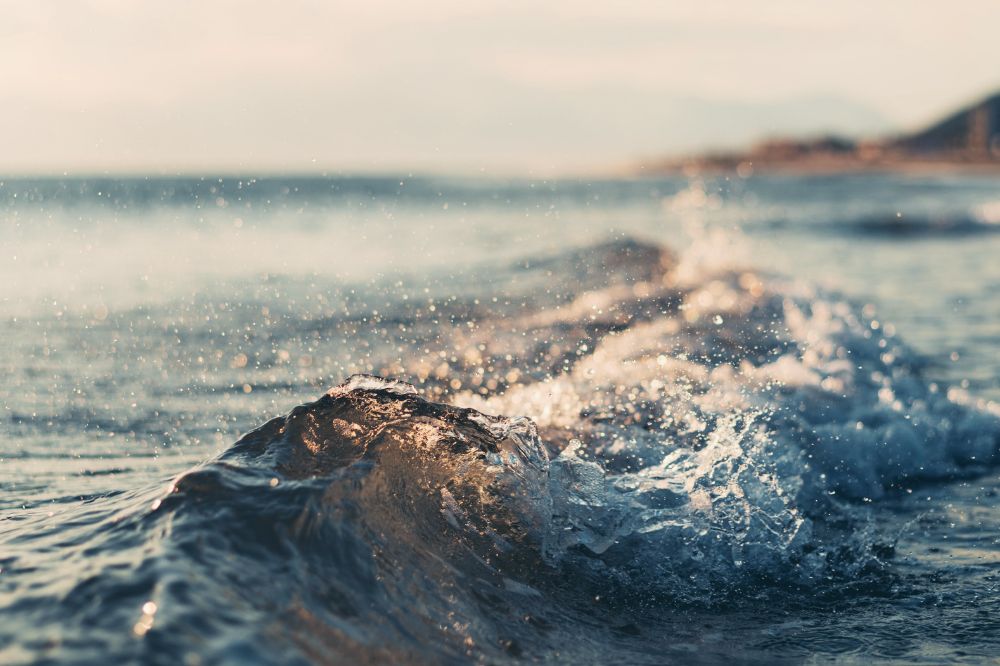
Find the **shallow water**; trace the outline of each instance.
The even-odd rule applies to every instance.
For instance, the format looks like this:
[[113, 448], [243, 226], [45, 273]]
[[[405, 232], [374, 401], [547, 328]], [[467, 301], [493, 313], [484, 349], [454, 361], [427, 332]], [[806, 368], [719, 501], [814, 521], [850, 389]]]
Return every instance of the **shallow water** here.
[[[4, 662], [121, 660], [177, 662], [497, 662], [527, 660], [665, 662], [980, 661], [998, 654], [1000, 374], [1000, 182], [986, 177], [849, 176], [560, 182], [370, 178], [15, 180], [0, 185], [0, 308], [3, 428], [0, 483], [0, 656]], [[302, 402], [309, 406], [231, 446], [237, 439]], [[313, 402], [358, 372], [408, 383], [358, 378]]]

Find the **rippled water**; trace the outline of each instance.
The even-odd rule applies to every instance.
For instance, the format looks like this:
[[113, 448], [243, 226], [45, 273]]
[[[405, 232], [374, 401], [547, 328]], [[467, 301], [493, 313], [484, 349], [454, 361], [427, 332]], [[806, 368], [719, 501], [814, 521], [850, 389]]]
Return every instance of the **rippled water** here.
[[1000, 183], [992, 177], [847, 175], [692, 181], [517, 182], [379, 178], [16, 180], [0, 184], [0, 291], [2, 440], [0, 444], [0, 661], [54, 661], [487, 663], [541, 660], [644, 663], [789, 662], [817, 659], [977, 662], [1000, 655], [1000, 512], [996, 509], [1000, 441]]

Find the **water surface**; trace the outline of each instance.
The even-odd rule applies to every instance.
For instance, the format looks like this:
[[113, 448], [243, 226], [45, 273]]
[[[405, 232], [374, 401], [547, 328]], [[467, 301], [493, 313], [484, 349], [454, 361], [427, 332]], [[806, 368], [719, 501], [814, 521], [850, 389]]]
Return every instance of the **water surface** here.
[[865, 175], [547, 182], [462, 179], [314, 177], [5, 180], [0, 187], [0, 368], [0, 465], [0, 654], [5, 662], [501, 662], [527, 660], [665, 662], [978, 661], [997, 657], [1000, 406], [1000, 186], [994, 177]]

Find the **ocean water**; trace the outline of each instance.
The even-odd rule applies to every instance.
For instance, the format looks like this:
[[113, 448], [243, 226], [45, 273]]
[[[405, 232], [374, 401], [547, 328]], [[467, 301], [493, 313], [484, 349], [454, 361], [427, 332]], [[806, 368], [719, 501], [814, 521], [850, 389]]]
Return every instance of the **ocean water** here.
[[571, 181], [354, 177], [7, 179], [0, 184], [0, 663], [720, 663], [980, 663], [1000, 658], [1000, 186], [995, 175], [850, 175]]

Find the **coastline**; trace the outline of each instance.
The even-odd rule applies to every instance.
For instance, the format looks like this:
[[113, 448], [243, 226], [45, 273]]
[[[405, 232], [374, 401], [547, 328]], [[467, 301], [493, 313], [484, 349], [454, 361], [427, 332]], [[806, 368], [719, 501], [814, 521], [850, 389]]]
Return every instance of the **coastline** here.
[[722, 175], [735, 174], [742, 178], [761, 173], [784, 175], [802, 174], [815, 175], [832, 175], [856, 173], [879, 173], [929, 175], [1000, 175], [1000, 161], [965, 161], [934, 159], [890, 159], [870, 160], [829, 157], [812, 157], [786, 160], [756, 159], [749, 154], [740, 159], [705, 157], [686, 159], [649, 164], [641, 163], [632, 168], [631, 175], [640, 176], [685, 175]]

